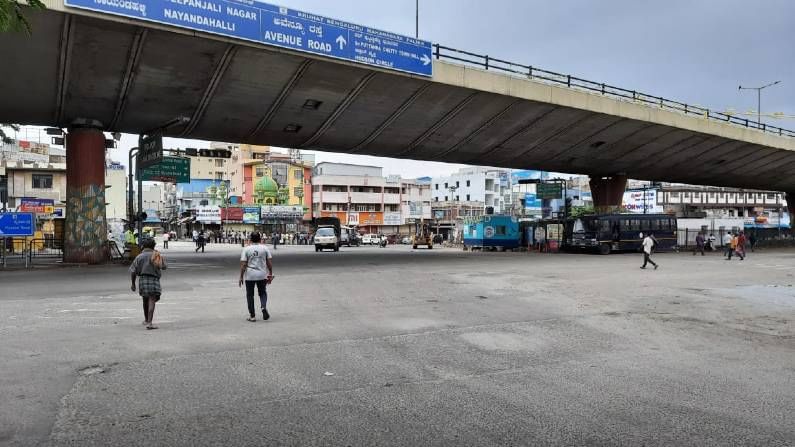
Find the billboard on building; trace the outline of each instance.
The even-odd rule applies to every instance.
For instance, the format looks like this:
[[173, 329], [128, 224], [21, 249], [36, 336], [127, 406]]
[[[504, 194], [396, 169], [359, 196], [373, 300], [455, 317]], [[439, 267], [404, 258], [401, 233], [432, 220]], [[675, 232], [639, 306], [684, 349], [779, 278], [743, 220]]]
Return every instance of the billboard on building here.
[[260, 224], [260, 207], [243, 207], [242, 209], [243, 213], [242, 220], [244, 224]]
[[263, 218], [302, 218], [304, 213], [303, 206], [297, 205], [265, 205], [261, 207], [261, 213]]
[[536, 209], [540, 210], [543, 206], [543, 201], [537, 197], [536, 193], [526, 193], [524, 200], [525, 205], [524, 206], [525, 209]]
[[383, 224], [386, 225], [398, 226], [402, 224], [401, 212], [385, 212], [383, 216]]
[[420, 201], [410, 201], [409, 204], [409, 217], [414, 218], [423, 218], [423, 203]]
[[359, 225], [383, 225], [384, 223], [383, 212], [359, 212]]
[[625, 191], [622, 204], [625, 209], [630, 213], [647, 214], [664, 213], [664, 207], [657, 204], [657, 189], [648, 189], [646, 190], [635, 190]]
[[221, 211], [220, 207], [216, 206], [200, 206], [196, 208], [196, 221], [203, 223], [214, 223], [221, 224]]
[[21, 198], [19, 207], [17, 211], [41, 214], [54, 214], [54, 199], [26, 198]]
[[221, 217], [223, 221], [227, 221], [242, 222], [244, 214], [244, 209], [239, 207], [226, 207], [221, 209]]

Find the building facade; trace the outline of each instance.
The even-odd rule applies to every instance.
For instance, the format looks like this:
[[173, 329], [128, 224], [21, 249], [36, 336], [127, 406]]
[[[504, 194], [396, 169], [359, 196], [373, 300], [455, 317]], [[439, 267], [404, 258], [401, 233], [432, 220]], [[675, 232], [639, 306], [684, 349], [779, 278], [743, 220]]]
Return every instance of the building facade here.
[[109, 222], [120, 221], [127, 218], [128, 211], [127, 204], [128, 196], [127, 191], [128, 183], [128, 179], [125, 166], [118, 162], [106, 160], [105, 174], [106, 196], [106, 217]]
[[499, 214], [509, 212], [512, 206], [511, 181], [510, 170], [479, 167], [466, 167], [448, 176], [432, 177], [431, 188], [433, 202], [454, 202], [483, 203], [484, 208], [493, 208], [493, 214]]

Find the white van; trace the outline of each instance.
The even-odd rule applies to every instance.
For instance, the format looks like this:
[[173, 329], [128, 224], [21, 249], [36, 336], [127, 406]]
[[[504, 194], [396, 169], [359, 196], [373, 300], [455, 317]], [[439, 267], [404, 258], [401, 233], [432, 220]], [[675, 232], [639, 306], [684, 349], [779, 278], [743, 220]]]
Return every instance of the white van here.
[[314, 237], [314, 241], [316, 252], [318, 252], [324, 249], [333, 249], [335, 252], [339, 250], [339, 242], [336, 235], [334, 227], [318, 227]]

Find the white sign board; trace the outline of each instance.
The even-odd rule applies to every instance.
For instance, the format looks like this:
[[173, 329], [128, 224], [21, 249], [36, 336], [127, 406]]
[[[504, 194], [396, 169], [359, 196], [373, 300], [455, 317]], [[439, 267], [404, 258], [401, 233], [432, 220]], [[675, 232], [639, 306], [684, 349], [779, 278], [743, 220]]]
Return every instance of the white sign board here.
[[221, 224], [221, 211], [220, 207], [216, 206], [201, 206], [196, 208], [196, 221], [204, 223], [214, 223]]
[[401, 225], [402, 221], [400, 212], [385, 212], [383, 218], [383, 225], [391, 225], [396, 226]]
[[627, 212], [641, 214], [649, 214], [664, 213], [664, 207], [657, 204], [657, 189], [649, 189], [647, 190], [641, 190], [625, 191], [623, 198], [623, 207], [627, 209]]

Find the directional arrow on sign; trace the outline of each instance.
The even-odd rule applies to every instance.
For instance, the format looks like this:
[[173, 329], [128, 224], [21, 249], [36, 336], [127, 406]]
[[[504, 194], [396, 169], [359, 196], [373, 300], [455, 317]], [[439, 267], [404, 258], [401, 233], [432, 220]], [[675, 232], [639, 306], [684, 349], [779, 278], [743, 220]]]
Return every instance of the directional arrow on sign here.
[[347, 43], [347, 40], [341, 35], [339, 35], [336, 40], [337, 44], [338, 44], [340, 49], [342, 50]]
[[424, 66], [427, 66], [430, 62], [431, 64], [431, 59], [429, 58], [427, 54], [423, 54], [421, 58], [420, 59], [423, 63]]

